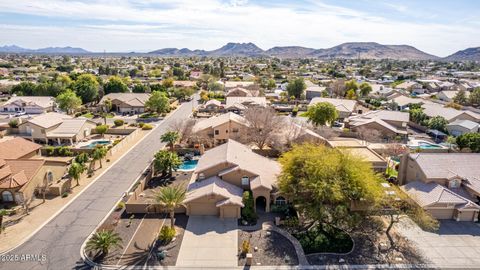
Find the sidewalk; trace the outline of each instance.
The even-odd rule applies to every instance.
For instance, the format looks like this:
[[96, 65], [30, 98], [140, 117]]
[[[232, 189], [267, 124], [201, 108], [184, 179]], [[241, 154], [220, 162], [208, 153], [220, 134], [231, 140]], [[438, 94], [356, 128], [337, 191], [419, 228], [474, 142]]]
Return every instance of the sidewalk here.
[[[34, 204], [36, 206], [40, 200], [40, 204], [31, 210], [29, 215], [22, 217], [19, 222], [6, 228], [0, 235], [0, 254], [11, 249], [22, 243], [31, 235], [59, 211], [63, 207], [73, 200], [82, 191], [91, 183], [95, 181], [99, 176], [110, 168], [112, 164], [120, 158], [124, 154], [131, 150], [135, 144], [147, 135], [150, 131], [139, 130], [137, 135], [130, 140], [129, 144], [117, 150], [114, 154], [106, 156], [111, 162], [102, 161], [104, 167], [96, 170], [94, 176], [89, 179], [85, 173], [80, 180], [80, 186], [73, 186], [71, 192], [67, 197], [63, 198], [59, 196], [46, 200], [45, 203], [41, 203], [42, 199], [38, 198]], [[73, 179], [72, 183], [75, 185], [76, 183]]]

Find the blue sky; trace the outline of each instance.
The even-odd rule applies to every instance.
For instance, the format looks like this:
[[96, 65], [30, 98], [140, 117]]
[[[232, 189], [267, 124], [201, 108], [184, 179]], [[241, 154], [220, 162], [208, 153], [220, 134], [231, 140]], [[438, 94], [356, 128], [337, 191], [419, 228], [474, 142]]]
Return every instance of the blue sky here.
[[361, 41], [372, 41], [384, 44], [407, 44], [439, 56], [445, 56], [465, 48], [480, 46], [480, 1], [472, 0], [409, 0], [399, 1], [377, 0], [302, 0], [296, 1], [236, 0], [85, 0], [15, 0], [0, 2], [0, 45], [14, 44], [29, 48], [36, 48], [52, 46], [74, 46], [93, 51], [149, 51], [160, 48], [171, 47], [198, 49], [215, 49], [229, 42], [252, 42], [265, 49], [275, 46], [297, 45], [315, 48], [328, 48], [344, 42]]

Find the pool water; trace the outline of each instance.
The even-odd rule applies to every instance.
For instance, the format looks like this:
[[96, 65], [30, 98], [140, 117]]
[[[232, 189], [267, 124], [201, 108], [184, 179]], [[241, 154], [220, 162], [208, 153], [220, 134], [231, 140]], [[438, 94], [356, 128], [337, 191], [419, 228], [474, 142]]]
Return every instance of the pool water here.
[[112, 143], [108, 140], [101, 140], [97, 141], [94, 141], [87, 145], [80, 147], [83, 148], [94, 148], [98, 145], [100, 146], [104, 146], [109, 144]]
[[421, 142], [419, 142], [418, 145], [419, 148], [424, 149], [440, 149], [443, 148], [439, 145], [427, 143]]
[[182, 163], [183, 164], [179, 166], [179, 170], [182, 171], [191, 171], [195, 169], [197, 165], [198, 161], [199, 160], [186, 160]]

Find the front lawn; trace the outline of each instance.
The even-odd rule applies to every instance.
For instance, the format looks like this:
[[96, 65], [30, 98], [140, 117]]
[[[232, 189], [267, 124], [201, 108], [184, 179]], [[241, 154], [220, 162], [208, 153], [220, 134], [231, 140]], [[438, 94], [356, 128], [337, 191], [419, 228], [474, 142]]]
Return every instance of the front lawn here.
[[144, 113], [139, 116], [139, 118], [144, 118], [142, 119], [151, 118], [157, 118], [159, 116], [158, 113], [154, 112], [146, 112], [148, 113]]
[[82, 115], [79, 116], [82, 117], [83, 117], [91, 119], [94, 117], [93, 113], [89, 112], [86, 113]]

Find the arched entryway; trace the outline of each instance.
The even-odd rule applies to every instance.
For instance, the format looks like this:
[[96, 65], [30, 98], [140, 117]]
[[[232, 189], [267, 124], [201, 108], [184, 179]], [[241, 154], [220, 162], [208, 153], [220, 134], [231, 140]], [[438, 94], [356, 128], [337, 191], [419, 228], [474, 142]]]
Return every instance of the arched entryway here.
[[265, 197], [264, 196], [260, 196], [256, 198], [255, 203], [257, 213], [260, 212], [266, 212], [266, 206], [267, 202]]

